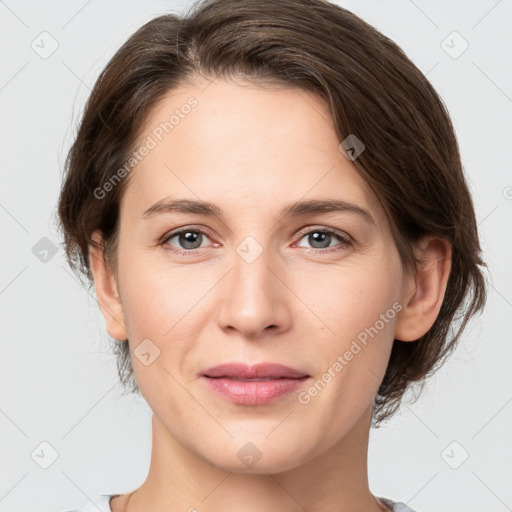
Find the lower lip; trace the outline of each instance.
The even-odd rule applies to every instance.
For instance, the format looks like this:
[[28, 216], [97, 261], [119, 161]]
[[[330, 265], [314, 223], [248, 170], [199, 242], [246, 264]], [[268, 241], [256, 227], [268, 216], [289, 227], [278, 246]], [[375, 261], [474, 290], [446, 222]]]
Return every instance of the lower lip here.
[[225, 378], [211, 378], [203, 376], [201, 378], [212, 391], [230, 401], [238, 404], [251, 405], [264, 405], [275, 401], [284, 395], [292, 392], [301, 386], [308, 377], [298, 378], [300, 379], [285, 378], [273, 380], [251, 381], [242, 381]]

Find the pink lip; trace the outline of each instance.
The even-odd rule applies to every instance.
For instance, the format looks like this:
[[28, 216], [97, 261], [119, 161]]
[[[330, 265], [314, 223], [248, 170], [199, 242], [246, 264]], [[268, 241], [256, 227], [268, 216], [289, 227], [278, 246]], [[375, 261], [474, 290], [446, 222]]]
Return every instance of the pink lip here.
[[[240, 363], [229, 363], [207, 369], [201, 374], [201, 378], [209, 388], [209, 389], [230, 401], [238, 404], [253, 405], [261, 405], [273, 402], [282, 396], [293, 391], [302, 385], [310, 376], [303, 372], [280, 364], [266, 363], [250, 366]], [[249, 381], [246, 379], [254, 379]]]

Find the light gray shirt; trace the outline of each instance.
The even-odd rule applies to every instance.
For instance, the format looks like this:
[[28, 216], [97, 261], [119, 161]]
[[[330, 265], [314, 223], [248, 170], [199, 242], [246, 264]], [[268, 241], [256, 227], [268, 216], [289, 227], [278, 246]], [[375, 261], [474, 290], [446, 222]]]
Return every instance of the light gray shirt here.
[[[112, 512], [109, 502], [117, 494], [101, 494], [92, 502], [90, 502], [78, 509], [71, 510], [66, 512]], [[387, 498], [377, 497], [381, 501], [391, 508], [392, 508], [393, 512], [416, 512], [406, 504], [401, 502], [396, 502]]]

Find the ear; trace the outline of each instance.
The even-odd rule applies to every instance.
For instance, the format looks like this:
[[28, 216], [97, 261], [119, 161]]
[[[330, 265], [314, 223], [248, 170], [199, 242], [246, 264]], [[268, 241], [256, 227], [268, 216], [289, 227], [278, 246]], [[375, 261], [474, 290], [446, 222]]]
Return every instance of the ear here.
[[450, 243], [445, 239], [429, 235], [421, 239], [419, 243], [414, 249], [416, 258], [420, 260], [415, 273], [406, 275], [401, 300], [402, 308], [395, 324], [395, 339], [403, 341], [414, 341], [420, 338], [431, 328], [439, 313], [443, 301], [451, 267], [451, 260], [452, 252]]
[[89, 248], [89, 260], [99, 306], [105, 321], [108, 334], [115, 339], [121, 341], [128, 339], [128, 332], [125, 326], [124, 315], [116, 281], [116, 277], [114, 271], [110, 269], [105, 260], [104, 253], [104, 242], [100, 231], [95, 231], [91, 237], [100, 247], [91, 244]]

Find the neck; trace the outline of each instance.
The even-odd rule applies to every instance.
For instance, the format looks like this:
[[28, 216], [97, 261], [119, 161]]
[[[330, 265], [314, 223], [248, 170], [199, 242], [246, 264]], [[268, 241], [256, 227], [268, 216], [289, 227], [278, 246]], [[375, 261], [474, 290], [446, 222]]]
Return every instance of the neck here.
[[181, 510], [195, 512], [228, 512], [242, 510], [249, 512], [260, 512], [264, 510], [279, 510], [283, 512], [296, 512], [307, 510], [311, 512], [364, 510], [370, 512], [388, 510], [371, 493], [368, 486], [367, 467], [367, 452], [371, 413], [369, 408], [349, 433], [336, 444], [321, 454], [290, 470], [272, 474], [265, 470], [263, 463], [258, 473], [237, 473], [219, 468], [176, 441], [154, 414], [152, 420], [152, 454], [149, 472], [145, 481], [130, 498], [130, 512], [147, 509], [148, 504], [154, 509]]

